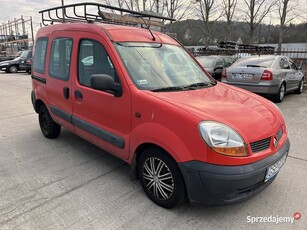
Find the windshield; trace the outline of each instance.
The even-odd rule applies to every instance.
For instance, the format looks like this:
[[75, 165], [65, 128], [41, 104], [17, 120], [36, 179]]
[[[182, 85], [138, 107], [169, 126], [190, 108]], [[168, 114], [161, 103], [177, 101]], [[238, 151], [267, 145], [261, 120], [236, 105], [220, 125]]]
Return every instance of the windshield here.
[[259, 67], [270, 68], [272, 65], [275, 59], [275, 57], [267, 57], [251, 56], [253, 57], [248, 57], [242, 58], [236, 61], [232, 66], [235, 67]]
[[28, 54], [29, 51], [23, 51], [20, 56], [20, 58], [25, 59], [27, 58]]
[[163, 88], [167, 88], [175, 90], [180, 90], [179, 87], [184, 87], [189, 85], [203, 83], [207, 85], [215, 82], [210, 79], [192, 59], [183, 48], [172, 45], [152, 43], [117, 43], [115, 45], [135, 85], [140, 89], [151, 90], [155, 90]]
[[197, 59], [202, 66], [206, 68], [211, 68], [213, 67], [215, 62], [217, 58], [215, 57], [208, 57], [205, 56], [201, 57], [197, 58]]

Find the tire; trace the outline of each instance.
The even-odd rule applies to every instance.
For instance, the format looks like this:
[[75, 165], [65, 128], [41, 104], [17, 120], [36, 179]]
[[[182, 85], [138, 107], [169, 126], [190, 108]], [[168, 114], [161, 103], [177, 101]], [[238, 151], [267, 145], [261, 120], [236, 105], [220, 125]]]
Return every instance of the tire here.
[[8, 72], [13, 73], [17, 73], [18, 71], [18, 67], [15, 65], [13, 65], [9, 67]]
[[181, 204], [185, 201], [186, 197], [186, 191], [184, 181], [181, 173], [179, 168], [177, 164], [166, 152], [161, 149], [154, 147], [146, 149], [142, 152], [138, 162], [138, 175], [140, 179], [142, 187], [149, 198], [155, 203], [160, 206], [168, 209], [173, 208]]
[[39, 110], [39, 124], [42, 132], [44, 136], [51, 139], [55, 138], [59, 136], [61, 130], [61, 126], [54, 122], [47, 109], [46, 106], [42, 105]]
[[304, 88], [304, 80], [302, 79], [299, 84], [298, 90], [297, 88], [294, 92], [294, 93], [299, 94], [301, 94], [303, 92]]
[[31, 74], [31, 70], [27, 70], [25, 71], [29, 74]]
[[277, 94], [275, 95], [274, 100], [275, 102], [279, 103], [283, 101], [286, 91], [286, 88], [285, 83], [282, 83], [282, 84], [279, 89]]

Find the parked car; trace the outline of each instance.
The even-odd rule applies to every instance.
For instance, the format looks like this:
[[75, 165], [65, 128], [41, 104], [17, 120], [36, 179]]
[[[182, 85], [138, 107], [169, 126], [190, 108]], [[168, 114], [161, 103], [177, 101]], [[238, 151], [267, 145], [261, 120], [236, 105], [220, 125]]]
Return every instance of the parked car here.
[[212, 55], [210, 56], [204, 56], [196, 57], [196, 58], [201, 65], [209, 72], [212, 77], [219, 81], [221, 80], [221, 76], [224, 68], [226, 68], [230, 66], [235, 60], [235, 59], [229, 56], [218, 56]]
[[20, 63], [32, 57], [32, 51], [30, 50], [25, 50], [27, 51], [23, 51], [20, 56], [12, 60], [11, 60], [0, 62], [0, 70], [5, 71], [8, 73], [15, 73], [21, 70], [25, 70], [28, 71], [28, 67], [26, 66], [20, 66]]
[[[64, 23], [49, 25], [39, 29], [35, 40], [32, 73], [32, 92], [31, 96], [34, 109], [38, 114], [39, 125], [43, 135], [48, 138], [58, 138], [63, 127], [130, 164], [132, 178], [139, 178], [144, 191], [153, 202], [165, 208], [173, 208], [187, 199], [194, 204], [230, 204], [243, 201], [254, 196], [272, 183], [287, 157], [290, 145], [285, 122], [281, 113], [273, 103], [253, 93], [215, 81], [206, 73], [201, 65], [174, 39], [168, 35], [143, 28], [101, 23], [91, 23], [88, 16], [84, 16], [84, 22]], [[107, 6], [96, 3], [72, 4], [65, 7], [66, 12], [78, 12], [78, 8], [71, 11], [70, 7], [97, 7], [96, 13]], [[128, 11], [137, 17], [130, 21], [141, 22], [140, 17], [161, 19], [161, 17], [138, 12]], [[58, 7], [46, 10], [42, 18], [51, 16]], [[79, 21], [83, 18], [78, 14], [75, 18]], [[97, 14], [102, 19], [109, 16]], [[69, 15], [70, 22], [75, 17]], [[48, 17], [47, 24], [53, 20]], [[124, 16], [125, 20], [133, 16]]]
[[29, 51], [25, 51], [21, 54], [20, 59], [19, 69], [22, 70], [24, 70], [29, 73], [31, 72], [32, 60], [32, 50], [27, 50]]
[[304, 75], [301, 70], [302, 66], [298, 67], [292, 60], [285, 56], [273, 55], [264, 55], [258, 56], [245, 57], [238, 60], [230, 67], [224, 70], [222, 77], [222, 82], [242, 88], [258, 94], [263, 94], [270, 97], [273, 97], [276, 102], [281, 102], [287, 92], [293, 91], [298, 94], [302, 94], [304, 87]]

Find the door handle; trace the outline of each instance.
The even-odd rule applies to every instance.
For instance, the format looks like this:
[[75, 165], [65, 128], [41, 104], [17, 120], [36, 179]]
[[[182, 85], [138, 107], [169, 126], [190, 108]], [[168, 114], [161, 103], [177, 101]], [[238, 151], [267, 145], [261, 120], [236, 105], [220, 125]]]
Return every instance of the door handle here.
[[84, 99], [83, 98], [83, 95], [81, 91], [77, 90], [76, 89], [74, 93], [75, 99], [80, 100]]
[[63, 90], [64, 98], [67, 99], [69, 98], [69, 88], [68, 87], [64, 87]]

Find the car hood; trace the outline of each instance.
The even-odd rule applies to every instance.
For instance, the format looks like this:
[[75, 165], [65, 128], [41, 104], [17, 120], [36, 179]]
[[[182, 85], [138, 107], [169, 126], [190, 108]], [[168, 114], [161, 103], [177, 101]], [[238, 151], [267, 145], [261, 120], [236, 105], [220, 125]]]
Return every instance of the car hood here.
[[226, 85], [222, 83], [218, 83], [216, 86], [195, 90], [176, 92], [164, 92], [158, 93], [154, 92], [150, 92], [151, 95], [157, 97], [166, 102], [174, 105], [198, 117], [199, 118], [199, 122], [205, 120], [217, 121], [228, 125], [234, 129], [246, 140], [251, 142], [270, 137], [276, 134], [284, 122], [280, 113], [271, 102], [259, 96], [241, 89]]
[[8, 64], [13, 60], [7, 60], [9, 61], [4, 61], [0, 62], [0, 65]]

